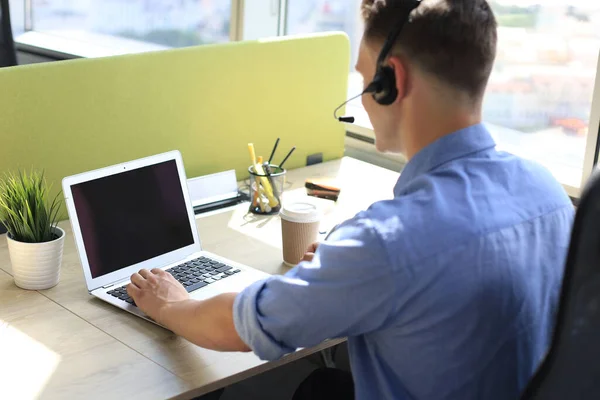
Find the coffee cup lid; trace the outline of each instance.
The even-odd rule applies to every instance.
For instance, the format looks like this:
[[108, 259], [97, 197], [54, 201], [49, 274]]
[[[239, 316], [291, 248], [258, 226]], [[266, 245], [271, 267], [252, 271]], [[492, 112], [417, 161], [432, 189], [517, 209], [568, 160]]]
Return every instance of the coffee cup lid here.
[[293, 202], [288, 204], [284, 204], [282, 209], [280, 212], [280, 216], [287, 221], [299, 223], [311, 223], [319, 221], [322, 219], [323, 214], [315, 204], [307, 201], [300, 201], [298, 202]]

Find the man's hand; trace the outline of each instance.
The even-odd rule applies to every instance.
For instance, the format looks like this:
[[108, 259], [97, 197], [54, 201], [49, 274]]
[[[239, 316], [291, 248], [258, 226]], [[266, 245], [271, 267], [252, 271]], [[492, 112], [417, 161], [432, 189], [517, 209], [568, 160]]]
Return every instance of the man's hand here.
[[319, 245], [319, 243], [314, 243], [309, 246], [309, 247], [306, 251], [306, 252], [302, 260], [303, 261], [311, 262], [313, 259]]
[[150, 272], [144, 269], [138, 273], [131, 275], [131, 282], [127, 287], [127, 292], [141, 310], [160, 324], [164, 324], [164, 316], [167, 309], [174, 304], [184, 302], [189, 300], [189, 295], [183, 286], [170, 274], [160, 269], [154, 269]]
[[191, 300], [185, 288], [170, 274], [158, 268], [151, 271], [143, 270], [131, 276], [131, 283], [127, 287], [127, 291], [140, 309], [157, 322], [178, 335], [201, 347], [218, 351], [234, 351], [247, 352], [251, 350], [242, 340], [236, 330], [233, 319], [233, 308], [237, 293], [226, 293], [203, 301]]

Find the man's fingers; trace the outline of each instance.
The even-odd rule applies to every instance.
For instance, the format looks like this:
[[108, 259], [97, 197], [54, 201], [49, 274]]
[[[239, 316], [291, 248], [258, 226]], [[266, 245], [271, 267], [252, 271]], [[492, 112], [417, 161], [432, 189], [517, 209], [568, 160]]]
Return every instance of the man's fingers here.
[[316, 252], [319, 245], [319, 243], [317, 242], [311, 244], [306, 251], [302, 261], [311, 262], [314, 258], [315, 252]]
[[167, 272], [164, 270], [157, 268], [155, 268], [151, 270], [152, 274], [156, 277], [169, 280], [174, 282], [178, 282], [173, 276], [171, 273]]
[[157, 282], [157, 275], [145, 269], [143, 269], [140, 271], [140, 275], [146, 280], [148, 284], [153, 285]]
[[139, 271], [139, 273], [143, 278], [147, 279], [149, 277], [150, 273], [148, 270], [144, 269], [143, 269]]
[[147, 282], [139, 273], [136, 273], [131, 276], [131, 282], [136, 286], [139, 288], [144, 288], [146, 287], [148, 283]]
[[316, 252], [319, 245], [318, 241], [310, 245], [307, 250], [306, 253], [314, 253]]
[[302, 261], [304, 261], [311, 262], [314, 258], [314, 253], [306, 253], [303, 258]]
[[126, 288], [127, 292], [131, 298], [132, 297], [135, 300], [139, 295], [141, 291], [138, 287], [131, 283], [129, 284], [128, 284]]

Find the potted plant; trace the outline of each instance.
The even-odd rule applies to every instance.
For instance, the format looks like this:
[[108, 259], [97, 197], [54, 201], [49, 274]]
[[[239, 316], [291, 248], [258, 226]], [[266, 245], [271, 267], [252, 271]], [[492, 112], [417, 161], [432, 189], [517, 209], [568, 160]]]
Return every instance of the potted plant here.
[[50, 188], [46, 184], [43, 173], [33, 171], [29, 173], [7, 174], [0, 182], [0, 221], [8, 231], [7, 236], [9, 253], [15, 284], [21, 288], [29, 290], [42, 290], [51, 288], [59, 283], [65, 232], [57, 226], [59, 207], [58, 195], [50, 202], [48, 198]]

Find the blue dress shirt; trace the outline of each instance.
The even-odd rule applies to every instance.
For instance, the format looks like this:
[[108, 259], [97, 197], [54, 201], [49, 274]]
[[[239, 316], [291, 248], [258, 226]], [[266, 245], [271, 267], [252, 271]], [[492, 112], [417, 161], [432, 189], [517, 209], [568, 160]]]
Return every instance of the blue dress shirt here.
[[394, 190], [394, 199], [379, 202], [342, 224], [318, 250], [312, 263], [303, 262], [284, 276], [274, 276], [252, 285], [237, 297], [234, 306], [234, 324], [241, 338], [262, 360], [274, 360], [301, 347], [311, 347], [329, 338], [347, 337], [357, 399], [517, 399], [546, 352], [550, 341], [573, 219], [574, 209], [564, 190], [546, 170], [536, 164], [496, 150], [494, 140], [483, 125], [479, 124], [446, 136], [419, 152], [405, 167]]

